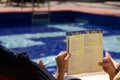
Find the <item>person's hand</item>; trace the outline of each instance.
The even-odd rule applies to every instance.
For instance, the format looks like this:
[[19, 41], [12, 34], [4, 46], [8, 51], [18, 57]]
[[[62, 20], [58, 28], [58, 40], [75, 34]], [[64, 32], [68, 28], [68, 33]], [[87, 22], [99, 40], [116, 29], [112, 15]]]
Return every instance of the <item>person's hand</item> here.
[[57, 55], [55, 59], [56, 59], [57, 67], [57, 68], [59, 72], [63, 72], [67, 69], [70, 57], [70, 53], [69, 55], [66, 51], [63, 51], [61, 52]]
[[104, 71], [109, 74], [112, 73], [114, 73], [115, 69], [115, 66], [113, 62], [113, 58], [111, 56], [107, 51], [106, 54], [106, 55], [104, 59], [103, 58], [103, 62], [99, 62], [99, 65], [102, 66]]
[[115, 68], [116, 70], [115, 66], [117, 66], [114, 64], [117, 64], [108, 52], [106, 52], [106, 55], [104, 59], [103, 58], [103, 62], [99, 62], [99, 65], [102, 66], [104, 71], [109, 74], [110, 78], [110, 80], [114, 80], [113, 79], [115, 75]]
[[64, 76], [64, 73], [68, 66], [69, 61], [70, 57], [70, 53], [69, 55], [66, 51], [63, 51], [61, 52], [57, 55], [55, 59], [56, 59], [57, 69], [55, 76], [57, 80], [63, 80]]

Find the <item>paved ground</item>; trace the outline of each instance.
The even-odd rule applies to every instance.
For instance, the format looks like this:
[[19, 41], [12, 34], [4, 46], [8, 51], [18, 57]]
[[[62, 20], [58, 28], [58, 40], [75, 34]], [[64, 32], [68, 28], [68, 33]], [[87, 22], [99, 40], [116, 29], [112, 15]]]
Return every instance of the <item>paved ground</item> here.
[[[43, 4], [39, 4], [41, 5], [38, 7], [37, 7], [36, 3], [34, 9], [36, 11], [42, 11], [46, 10], [45, 11], [49, 9], [48, 6], [49, 6], [50, 6], [50, 10], [69, 10], [78, 11], [92, 13], [105, 15], [109, 15], [120, 16], [120, 1], [115, 1], [99, 2], [81, 2], [73, 1], [75, 2], [69, 1], [63, 2], [56, 1], [52, 1], [51, 0], [50, 5], [47, 4], [49, 3], [47, 2]], [[33, 9], [32, 7], [33, 5], [29, 3], [26, 3], [24, 7], [22, 8], [21, 9], [21, 5], [16, 5], [18, 4], [14, 3], [11, 5], [6, 6], [6, 4], [5, 0], [4, 1], [0, 3], [0, 12], [17, 12], [21, 11], [19, 12], [24, 11], [32, 11]]]

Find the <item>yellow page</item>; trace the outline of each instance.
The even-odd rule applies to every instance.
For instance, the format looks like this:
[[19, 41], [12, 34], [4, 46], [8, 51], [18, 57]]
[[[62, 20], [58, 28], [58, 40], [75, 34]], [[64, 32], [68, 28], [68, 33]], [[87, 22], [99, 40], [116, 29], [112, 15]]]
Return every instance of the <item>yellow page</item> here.
[[71, 52], [71, 57], [68, 68], [68, 75], [76, 74], [85, 73], [93, 72], [102, 71], [101, 67], [98, 64], [99, 61], [100, 63], [103, 59], [103, 52], [102, 33], [98, 33], [97, 32], [93, 33], [83, 33], [75, 35], [67, 36], [67, 50], [70, 54]]

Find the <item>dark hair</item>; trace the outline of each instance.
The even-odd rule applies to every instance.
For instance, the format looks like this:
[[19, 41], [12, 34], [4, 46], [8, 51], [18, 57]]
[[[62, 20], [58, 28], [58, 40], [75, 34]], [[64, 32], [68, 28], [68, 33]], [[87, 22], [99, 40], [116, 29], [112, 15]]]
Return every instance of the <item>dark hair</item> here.
[[[9, 76], [14, 77], [14, 80], [55, 80], [55, 78], [44, 68], [34, 62], [30, 61], [28, 56], [27, 53], [24, 52], [20, 53], [15, 53], [12, 51], [8, 49], [3, 46], [0, 45], [0, 76]], [[10, 80], [12, 80], [11, 78]]]

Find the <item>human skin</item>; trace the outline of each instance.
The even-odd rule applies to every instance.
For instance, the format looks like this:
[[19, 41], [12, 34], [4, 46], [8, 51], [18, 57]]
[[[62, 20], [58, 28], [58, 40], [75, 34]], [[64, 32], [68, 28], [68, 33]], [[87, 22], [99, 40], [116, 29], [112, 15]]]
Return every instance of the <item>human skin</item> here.
[[[57, 79], [55, 80], [64, 80], [64, 76], [65, 72], [67, 69], [69, 61], [71, 55], [69, 54], [65, 51], [61, 51], [55, 58], [56, 59], [57, 69], [55, 75], [54, 73], [54, 77]], [[38, 60], [37, 63], [42, 66], [44, 67], [44, 65], [41, 60]]]
[[116, 62], [114, 60], [108, 52], [106, 52], [106, 55], [104, 59], [103, 58], [103, 62], [99, 62], [99, 65], [102, 66], [103, 70], [107, 73], [109, 74], [109, 76], [110, 80], [113, 80], [115, 76], [115, 72], [116, 66], [117, 68], [119, 64]]

